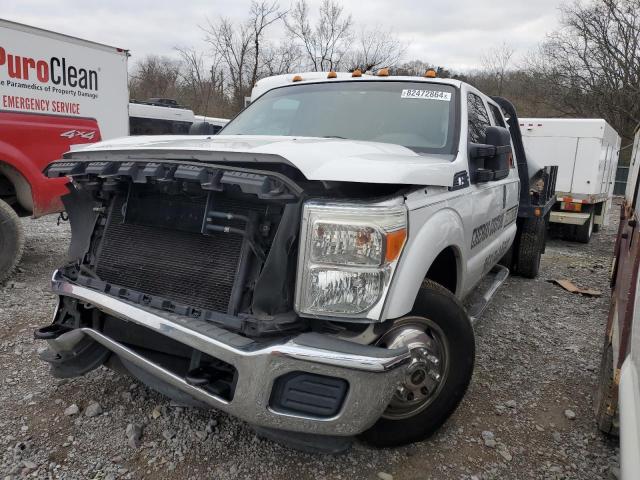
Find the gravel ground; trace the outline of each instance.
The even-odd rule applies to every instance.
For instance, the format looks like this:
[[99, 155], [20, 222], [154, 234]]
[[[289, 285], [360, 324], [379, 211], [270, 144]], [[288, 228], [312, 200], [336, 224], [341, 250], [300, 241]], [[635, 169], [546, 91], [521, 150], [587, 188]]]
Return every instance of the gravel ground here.
[[[478, 324], [476, 369], [469, 391], [455, 414], [435, 436], [421, 443], [393, 450], [374, 450], [357, 442], [348, 454], [333, 456], [302, 454], [257, 437], [245, 424], [218, 412], [181, 408], [131, 379], [101, 368], [81, 378], [64, 381], [53, 379], [36, 355], [44, 344], [33, 341], [32, 329], [49, 323], [56, 298], [47, 291], [51, 271], [63, 262], [70, 235], [67, 224], [57, 226], [54, 217], [35, 220], [25, 219], [27, 246], [19, 272], [0, 289], [0, 478], [114, 479], [119, 478], [212, 479], [391, 479], [618, 478], [618, 442], [598, 433], [590, 407], [609, 301], [608, 278], [618, 211], [615, 207], [611, 226], [596, 234], [589, 246], [552, 240], [543, 259], [539, 279], [509, 278]], [[604, 292], [598, 299], [571, 294], [546, 281], [553, 278], [568, 278], [581, 286], [594, 288]]]

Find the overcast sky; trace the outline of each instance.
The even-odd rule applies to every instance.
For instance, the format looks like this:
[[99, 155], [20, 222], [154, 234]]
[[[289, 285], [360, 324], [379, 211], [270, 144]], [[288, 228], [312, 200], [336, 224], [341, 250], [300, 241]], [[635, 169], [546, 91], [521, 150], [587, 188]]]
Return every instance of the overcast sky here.
[[[522, 56], [535, 47], [551, 31], [558, 26], [558, 8], [563, 0], [443, 0], [342, 0], [346, 11], [350, 12], [359, 27], [371, 28], [377, 26], [394, 31], [408, 46], [404, 60], [420, 59], [437, 65], [463, 70], [479, 67], [481, 55], [488, 49], [505, 41], [512, 45], [517, 55]], [[175, 56], [174, 46], [191, 46], [204, 50], [203, 33], [198, 25], [205, 25], [207, 18], [214, 19], [221, 16], [239, 20], [245, 19], [251, 0], [86, 0], [82, 2], [70, 0], [2, 0], [3, 7], [0, 14], [3, 18], [131, 50], [132, 62], [148, 54], [155, 54]], [[321, 0], [309, 0], [313, 13]], [[290, 0], [282, 0], [281, 5], [287, 8]], [[271, 35], [276, 36], [281, 32], [274, 30]]]

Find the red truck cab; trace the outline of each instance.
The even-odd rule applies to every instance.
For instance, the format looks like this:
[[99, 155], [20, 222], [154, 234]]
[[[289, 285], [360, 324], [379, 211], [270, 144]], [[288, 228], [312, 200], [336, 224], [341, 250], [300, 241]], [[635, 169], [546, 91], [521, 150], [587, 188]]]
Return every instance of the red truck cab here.
[[129, 55], [126, 50], [0, 19], [0, 283], [6, 279], [20, 260], [24, 242], [20, 216], [38, 217], [62, 211], [61, 195], [67, 194], [67, 178], [49, 179], [41, 173], [46, 165], [60, 158], [74, 146], [129, 135], [128, 111], [127, 60]]
[[62, 211], [60, 196], [67, 192], [65, 179], [50, 179], [43, 175], [42, 171], [47, 164], [54, 160], [58, 159], [74, 145], [94, 142], [102, 140], [96, 119], [4, 111], [0, 111], [0, 194], [0, 198], [10, 205], [20, 214], [30, 214], [35, 217]]

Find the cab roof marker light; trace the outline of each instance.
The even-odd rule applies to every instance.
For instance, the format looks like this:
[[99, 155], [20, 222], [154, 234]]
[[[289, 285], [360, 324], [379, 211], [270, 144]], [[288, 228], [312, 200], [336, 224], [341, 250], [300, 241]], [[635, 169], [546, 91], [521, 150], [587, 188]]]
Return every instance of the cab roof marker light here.
[[337, 73], [334, 71], [329, 71], [327, 77], [328, 79], [332, 79], [337, 78]]
[[377, 76], [384, 77], [388, 77], [389, 75], [389, 69], [387, 68], [382, 68], [378, 70], [377, 75]]
[[362, 73], [360, 69], [357, 69], [352, 72], [352, 77], [361, 77], [362, 75]]
[[437, 77], [437, 73], [436, 70], [432, 69], [429, 69], [425, 72], [424, 77], [429, 78], [435, 78]]
[[303, 80], [302, 76], [298, 75], [295, 75], [292, 80], [294, 82], [298, 82]]

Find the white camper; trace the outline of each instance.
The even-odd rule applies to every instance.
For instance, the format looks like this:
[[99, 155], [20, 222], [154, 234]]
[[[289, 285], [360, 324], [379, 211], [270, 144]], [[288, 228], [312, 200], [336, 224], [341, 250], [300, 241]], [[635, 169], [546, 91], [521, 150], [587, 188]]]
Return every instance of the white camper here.
[[559, 166], [556, 187], [557, 202], [551, 213], [550, 222], [565, 225], [564, 229], [570, 238], [586, 243], [590, 240], [592, 232], [607, 224], [607, 213], [611, 203], [620, 146], [620, 136], [604, 119], [520, 118], [520, 126], [530, 167], [535, 170], [535, 165], [555, 165]]

